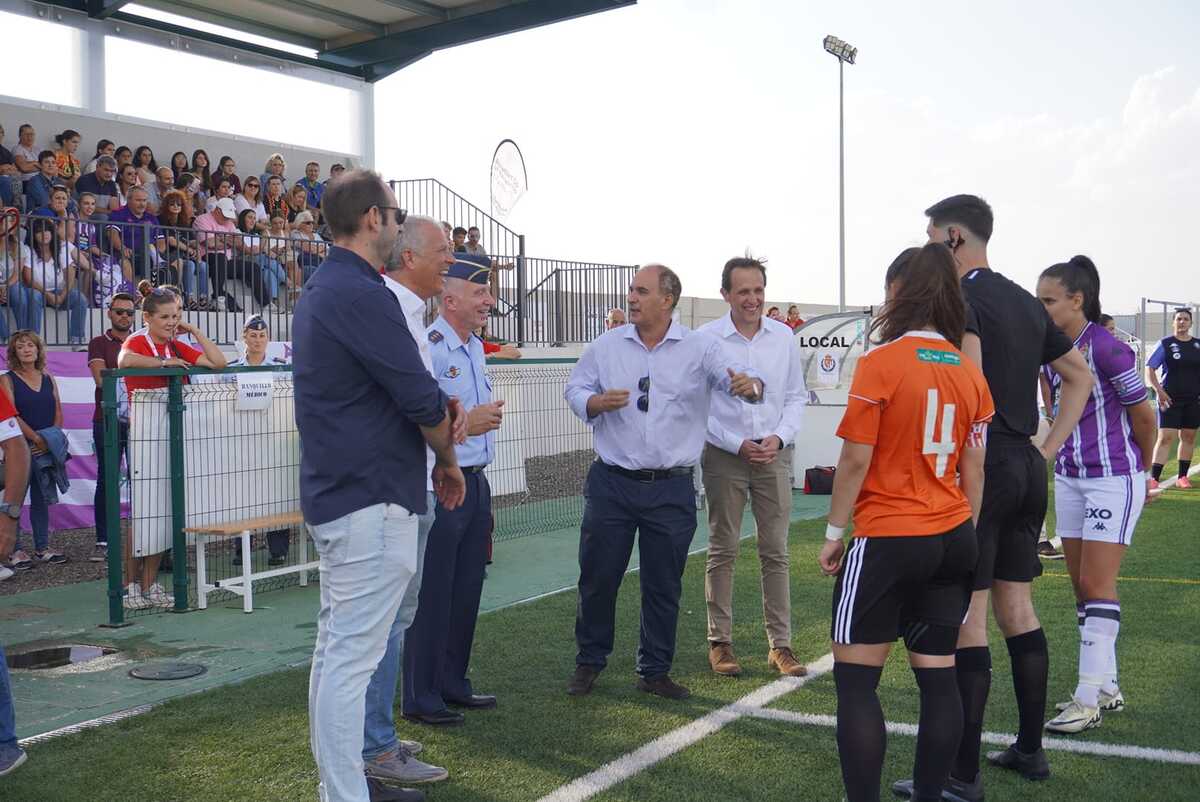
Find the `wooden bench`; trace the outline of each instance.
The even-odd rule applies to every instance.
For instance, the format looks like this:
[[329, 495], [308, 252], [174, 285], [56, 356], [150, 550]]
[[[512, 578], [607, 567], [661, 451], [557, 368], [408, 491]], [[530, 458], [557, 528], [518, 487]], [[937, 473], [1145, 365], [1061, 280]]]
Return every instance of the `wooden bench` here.
[[[303, 524], [302, 512], [296, 512], [257, 517], [185, 528], [185, 532], [195, 536], [197, 593], [199, 609], [207, 609], [207, 595], [217, 590], [226, 590], [242, 596], [244, 613], [253, 612], [253, 580], [295, 573], [300, 573], [300, 586], [308, 585], [308, 571], [319, 570], [319, 561], [309, 561], [308, 537], [302, 530], [300, 540], [301, 559], [299, 564], [256, 572], [252, 571], [251, 535], [253, 531], [286, 529]], [[205, 559], [205, 543], [211, 539], [226, 539], [237, 537], [241, 539], [242, 557], [241, 575], [208, 583]]]

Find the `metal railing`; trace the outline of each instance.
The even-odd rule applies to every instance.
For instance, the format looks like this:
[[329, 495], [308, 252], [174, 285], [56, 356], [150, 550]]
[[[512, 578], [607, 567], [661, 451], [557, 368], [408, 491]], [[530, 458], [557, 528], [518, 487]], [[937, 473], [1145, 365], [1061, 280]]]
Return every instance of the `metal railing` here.
[[[181, 612], [198, 607], [195, 539], [184, 528], [298, 511], [300, 443], [292, 409], [290, 365], [212, 369], [144, 369], [107, 370], [102, 373], [103, 444], [105, 508], [95, 512], [106, 516], [109, 532], [121, 532], [121, 485], [126, 485], [130, 514], [128, 537], [108, 538], [108, 612], [110, 625], [121, 626], [128, 618], [170, 611]], [[492, 491], [495, 524], [493, 536], [498, 541], [576, 528], [582, 519], [584, 475], [594, 458], [591, 430], [572, 414], [562, 395], [575, 359], [552, 359], [488, 365], [495, 399], [505, 401], [503, 423], [496, 436], [496, 455], [486, 471]], [[255, 574], [270, 566], [292, 567], [304, 564], [306, 527], [258, 533], [250, 554], [243, 554], [236, 538], [208, 542], [205, 565], [209, 584], [241, 576], [241, 560], [250, 560]], [[169, 606], [143, 604], [127, 609], [124, 601], [126, 549], [141, 557], [170, 551]], [[275, 373], [271, 406], [261, 413], [237, 411], [235, 374]], [[165, 377], [167, 388], [137, 392], [122, 421], [122, 380], [128, 377]], [[298, 573], [255, 579], [254, 594], [297, 584]], [[236, 598], [225, 590], [209, 592], [209, 600], [218, 603]], [[128, 471], [121, 471], [121, 451], [125, 451]], [[119, 438], [128, 431], [124, 450]]]
[[526, 297], [526, 335], [528, 340], [558, 346], [570, 342], [589, 342], [603, 333], [605, 316], [611, 307], [625, 308], [629, 287], [638, 266], [580, 262], [550, 259], [526, 259], [532, 286]]

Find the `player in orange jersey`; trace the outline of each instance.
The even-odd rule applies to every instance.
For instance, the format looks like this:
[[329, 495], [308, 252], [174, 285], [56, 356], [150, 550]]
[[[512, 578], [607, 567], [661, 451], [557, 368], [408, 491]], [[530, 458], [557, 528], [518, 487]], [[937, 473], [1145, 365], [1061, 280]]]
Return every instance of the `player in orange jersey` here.
[[[876, 690], [892, 643], [903, 636], [920, 692], [921, 709], [914, 773], [914, 801], [939, 800], [964, 725], [954, 666], [959, 627], [969, 606], [978, 549], [974, 526], [982, 499], [986, 430], [994, 405], [982, 372], [960, 349], [966, 323], [966, 311], [952, 252], [937, 243], [904, 251], [886, 271], [887, 303], [871, 329], [881, 344], [860, 359], [851, 386], [847, 409], [837, 433], [843, 440], [820, 567], [826, 575], [838, 575], [833, 602], [832, 638], [838, 699], [837, 741], [848, 802], [878, 802], [886, 742], [885, 721]], [[847, 554], [842, 537], [853, 516], [853, 543]]]

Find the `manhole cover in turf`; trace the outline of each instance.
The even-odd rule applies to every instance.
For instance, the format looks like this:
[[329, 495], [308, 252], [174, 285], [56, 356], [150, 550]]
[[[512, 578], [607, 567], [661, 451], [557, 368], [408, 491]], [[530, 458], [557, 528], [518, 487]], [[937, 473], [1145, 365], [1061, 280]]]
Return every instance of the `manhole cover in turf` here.
[[90, 645], [66, 644], [6, 655], [6, 662], [9, 667], [15, 669], [37, 670], [54, 668], [85, 663], [116, 652], [114, 648]]
[[137, 679], [163, 681], [185, 679], [201, 675], [207, 671], [206, 667], [198, 664], [176, 663], [158, 663], [139, 666], [129, 671], [130, 676]]

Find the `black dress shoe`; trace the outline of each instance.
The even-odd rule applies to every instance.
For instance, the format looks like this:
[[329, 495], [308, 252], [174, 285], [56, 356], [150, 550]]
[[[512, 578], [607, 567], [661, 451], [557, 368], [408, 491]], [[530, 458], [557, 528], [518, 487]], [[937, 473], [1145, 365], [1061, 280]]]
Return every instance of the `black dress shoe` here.
[[446, 703], [451, 706], [469, 709], [492, 709], [497, 707], [497, 698], [493, 695], [474, 694], [463, 698], [455, 698], [445, 697]]
[[425, 792], [415, 789], [394, 787], [386, 785], [375, 778], [368, 777], [367, 782], [370, 802], [424, 802], [426, 798]]
[[991, 764], [999, 767], [1016, 771], [1026, 779], [1035, 781], [1044, 780], [1050, 776], [1050, 767], [1044, 751], [1040, 748], [1034, 752], [1029, 754], [1019, 751], [1014, 742], [1007, 750], [987, 753], [987, 759]]
[[414, 723], [436, 726], [449, 726], [462, 725], [465, 721], [465, 716], [461, 713], [455, 712], [448, 709], [445, 709], [431, 713], [401, 714], [404, 719]]
[[567, 686], [567, 693], [570, 695], [580, 696], [589, 694], [600, 672], [600, 670], [592, 666], [584, 665], [577, 665], [574, 673]]
[[674, 682], [667, 674], [662, 674], [652, 677], [639, 677], [637, 684], [638, 690], [655, 695], [674, 700], [681, 700], [690, 697], [690, 690], [686, 687]]

